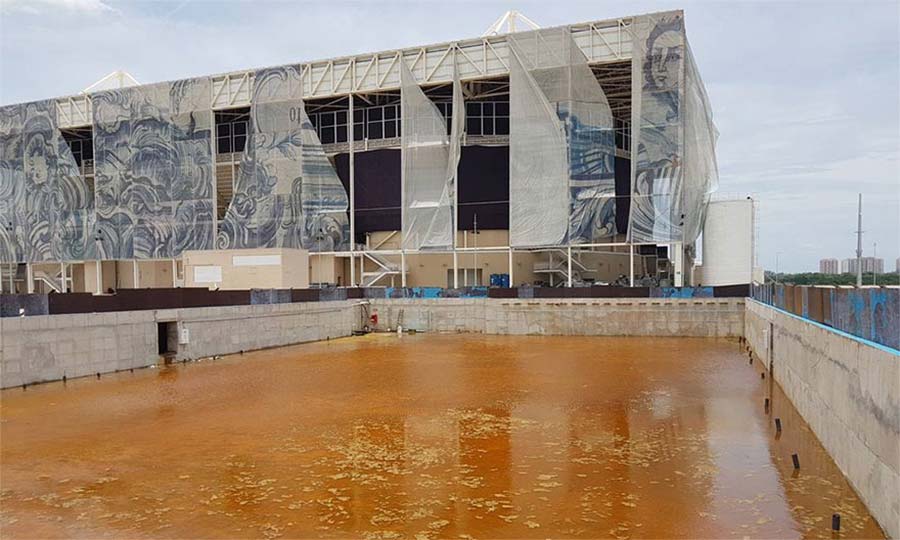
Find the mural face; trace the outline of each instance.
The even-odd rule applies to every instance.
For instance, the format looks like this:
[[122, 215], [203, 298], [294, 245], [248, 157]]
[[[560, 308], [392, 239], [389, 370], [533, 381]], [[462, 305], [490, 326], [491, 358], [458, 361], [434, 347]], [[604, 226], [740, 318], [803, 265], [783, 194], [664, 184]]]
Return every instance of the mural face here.
[[657, 18], [643, 17], [635, 25], [635, 57], [633, 61], [634, 94], [633, 105], [633, 143], [636, 149], [636, 162], [633, 167], [632, 196], [629, 236], [632, 242], [682, 242], [683, 209], [681, 202], [683, 153], [681, 108], [684, 66], [683, 61], [685, 48], [682, 17], [677, 14], [665, 14]]
[[285, 66], [258, 71], [255, 75], [255, 84], [250, 116], [250, 133], [242, 161], [233, 199], [219, 230], [217, 244], [220, 249], [267, 247], [304, 248], [313, 251], [330, 251], [344, 248], [349, 242], [348, 198], [339, 178], [327, 158], [303, 106], [299, 66]]
[[93, 229], [93, 194], [80, 175], [74, 158], [56, 123], [55, 101], [48, 100], [0, 108], [0, 262], [49, 262], [63, 259], [74, 260], [94, 257], [91, 233]]

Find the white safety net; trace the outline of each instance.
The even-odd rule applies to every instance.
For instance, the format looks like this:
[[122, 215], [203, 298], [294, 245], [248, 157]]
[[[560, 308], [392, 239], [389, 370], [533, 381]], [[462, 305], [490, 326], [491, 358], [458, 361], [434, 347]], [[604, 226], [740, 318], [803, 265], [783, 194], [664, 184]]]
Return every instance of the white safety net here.
[[629, 240], [636, 243], [662, 243], [682, 241], [682, 218], [681, 189], [683, 184], [682, 103], [684, 42], [682, 17], [678, 14], [664, 14], [657, 16], [637, 17], [633, 25], [632, 96], [632, 194], [629, 225]]
[[510, 53], [510, 244], [515, 247], [588, 243], [609, 238], [615, 234], [615, 184], [614, 171], [615, 149], [613, 119], [605, 94], [589, 66], [586, 58], [566, 28], [514, 34], [509, 37]]
[[454, 102], [452, 110], [454, 131], [449, 137], [445, 118], [436, 106], [421, 89], [405, 62], [400, 62], [401, 96], [401, 145], [402, 167], [401, 185], [402, 201], [402, 249], [416, 250], [421, 248], [442, 249], [451, 248], [453, 241], [453, 183], [459, 158], [461, 130], [457, 122], [461, 115], [461, 92], [458, 81], [454, 81]]
[[628, 238], [633, 242], [656, 243], [682, 242], [688, 245], [694, 242], [701, 231], [709, 194], [716, 189], [718, 180], [715, 156], [716, 129], [713, 123], [710, 105], [686, 41], [683, 16], [679, 11], [638, 17], [633, 25], [632, 98], [632, 196]]
[[711, 107], [689, 45], [686, 42], [684, 121], [684, 173], [683, 205], [685, 215], [683, 229], [684, 243], [690, 243], [696, 240], [702, 229], [710, 196], [718, 187], [718, 175], [715, 149], [718, 132], [713, 121]]

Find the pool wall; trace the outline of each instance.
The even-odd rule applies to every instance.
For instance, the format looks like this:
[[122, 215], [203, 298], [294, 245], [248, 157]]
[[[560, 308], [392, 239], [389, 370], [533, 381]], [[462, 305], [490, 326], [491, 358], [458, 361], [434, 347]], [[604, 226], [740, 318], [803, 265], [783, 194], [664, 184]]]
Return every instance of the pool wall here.
[[172, 354], [174, 360], [193, 359], [347, 336], [361, 324], [359, 301], [344, 300], [335, 302], [253, 305], [21, 317], [0, 319], [0, 387], [5, 388], [29, 384], [146, 367], [160, 363], [163, 359], [159, 351], [159, 324], [172, 324], [177, 343]]
[[468, 332], [505, 335], [572, 335], [629, 336], [739, 337], [743, 335], [744, 298], [700, 298], [686, 299], [664, 298], [504, 299], [445, 299], [370, 299], [370, 310], [379, 314], [377, 330], [395, 330], [399, 321], [405, 329], [428, 332]]
[[748, 299], [745, 320], [745, 336], [756, 358], [762, 360], [766, 368], [812, 429], [889, 537], [900, 538], [900, 355], [897, 351], [805, 319], [771, 306]]

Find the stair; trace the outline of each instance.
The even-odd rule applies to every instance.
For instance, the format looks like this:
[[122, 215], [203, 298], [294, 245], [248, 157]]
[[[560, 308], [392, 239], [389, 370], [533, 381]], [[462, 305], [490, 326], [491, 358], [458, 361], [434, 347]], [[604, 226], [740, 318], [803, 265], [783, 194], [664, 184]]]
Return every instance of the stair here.
[[366, 251], [362, 255], [379, 266], [377, 270], [371, 272], [363, 271], [362, 276], [362, 286], [367, 287], [372, 286], [381, 279], [391, 275], [396, 275], [400, 274], [401, 270], [399, 265], [374, 252]]

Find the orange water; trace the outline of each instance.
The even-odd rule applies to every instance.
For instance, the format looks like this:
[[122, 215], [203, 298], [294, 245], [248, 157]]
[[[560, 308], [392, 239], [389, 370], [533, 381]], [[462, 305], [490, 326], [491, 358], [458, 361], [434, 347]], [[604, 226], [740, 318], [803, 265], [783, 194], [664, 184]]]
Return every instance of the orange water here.
[[[425, 538], [669, 537], [744, 538], [831, 537], [831, 513], [841, 513], [844, 537], [884, 537], [824, 449], [779, 390], [761, 377], [736, 342], [710, 339], [441, 336], [374, 335], [251, 353], [218, 360], [3, 391], [0, 407], [0, 534], [4, 538], [249, 538], [302, 537]], [[778, 439], [771, 421], [780, 416], [785, 429]], [[794, 473], [790, 454], [798, 453], [801, 469]], [[762, 405], [767, 395], [773, 402], [769, 415]]]

